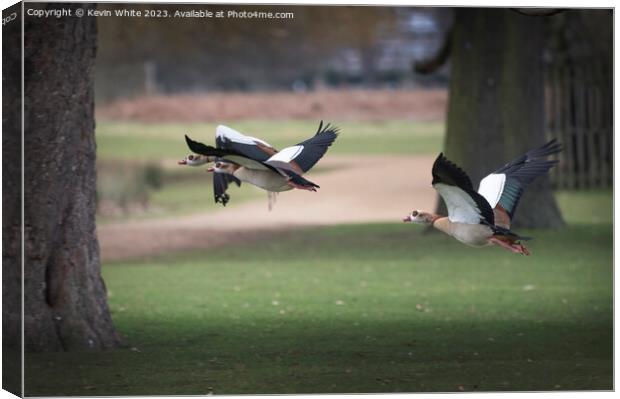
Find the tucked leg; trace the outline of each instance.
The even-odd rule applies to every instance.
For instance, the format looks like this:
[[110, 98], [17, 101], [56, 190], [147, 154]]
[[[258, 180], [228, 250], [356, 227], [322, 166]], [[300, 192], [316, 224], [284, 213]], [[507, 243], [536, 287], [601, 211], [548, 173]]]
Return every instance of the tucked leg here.
[[525, 255], [530, 255], [529, 251], [522, 244], [513, 242], [507, 242], [494, 236], [488, 239], [488, 242], [495, 244], [514, 253], [519, 253]]
[[291, 186], [295, 188], [300, 189], [316, 192], [316, 187], [315, 187], [311, 185], [306, 185], [298, 184], [295, 182], [291, 180], [290, 179], [287, 183]]

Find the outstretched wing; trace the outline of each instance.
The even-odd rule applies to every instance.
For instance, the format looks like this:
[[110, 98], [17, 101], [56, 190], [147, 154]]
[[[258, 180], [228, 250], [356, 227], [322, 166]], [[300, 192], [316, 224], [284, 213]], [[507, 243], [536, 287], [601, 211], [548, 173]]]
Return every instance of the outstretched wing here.
[[265, 170], [270, 169], [270, 166], [264, 164], [262, 161], [251, 158], [233, 149], [226, 148], [218, 144], [216, 148], [193, 140], [186, 135], [185, 138], [189, 148], [192, 152], [208, 156], [210, 162], [216, 161], [218, 159], [223, 159], [240, 165], [252, 169]]
[[434, 162], [432, 170], [433, 179], [432, 184], [441, 196], [447, 206], [448, 214], [448, 219], [452, 222], [457, 222], [471, 224], [477, 224], [481, 223], [485, 224], [494, 225], [494, 216], [493, 211], [487, 200], [475, 191], [468, 175], [459, 167], [450, 161], [441, 153]]
[[244, 135], [224, 125], [219, 125], [216, 129], [216, 147], [222, 149], [231, 151], [235, 153], [259, 162], [263, 162], [278, 152], [273, 148], [270, 144], [262, 140], [252, 137]]
[[265, 163], [279, 168], [293, 171], [300, 175], [309, 170], [320, 160], [337, 137], [339, 129], [328, 124], [323, 127], [323, 121], [321, 121], [318, 129], [315, 135], [309, 139], [290, 147], [285, 148], [265, 161]]
[[195, 141], [191, 139], [185, 134], [185, 139], [188, 146], [190, 150], [194, 153], [203, 155], [211, 157], [221, 157], [228, 154], [228, 152], [221, 148], [217, 148], [212, 146], [206, 145], [200, 142]]
[[559, 161], [555, 160], [546, 160], [547, 156], [560, 152], [562, 149], [561, 145], [554, 139], [544, 145], [529, 151], [513, 160], [487, 176], [481, 180], [478, 193], [484, 197], [489, 203], [495, 209], [505, 213], [508, 217], [508, 223], [513, 218], [516, 208], [525, 188], [534, 180], [545, 173]]

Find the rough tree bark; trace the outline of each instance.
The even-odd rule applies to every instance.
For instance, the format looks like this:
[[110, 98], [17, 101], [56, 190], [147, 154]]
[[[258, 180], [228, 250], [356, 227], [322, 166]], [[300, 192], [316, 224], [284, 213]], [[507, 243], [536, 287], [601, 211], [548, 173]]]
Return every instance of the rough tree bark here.
[[[26, 351], [53, 350], [98, 349], [116, 347], [121, 340], [113, 325], [107, 304], [105, 286], [100, 273], [99, 250], [95, 227], [96, 189], [94, 121], [93, 72], [96, 49], [96, 18], [83, 17], [44, 18], [26, 17], [25, 22], [24, 55], [25, 109], [24, 143], [25, 149], [24, 232], [25, 236], [24, 283], [24, 338]], [[95, 8], [94, 4], [47, 4], [48, 8]]]
[[21, 5], [18, 4], [3, 10], [2, 19], [9, 21], [3, 27], [2, 47], [3, 51], [2, 68], [2, 149], [2, 185], [3, 189], [2, 206], [2, 226], [3, 230], [2, 241], [3, 248], [2, 259], [2, 309], [3, 365], [2, 388], [21, 397], [21, 380], [22, 360], [21, 353], [22, 319], [21, 284], [22, 280], [21, 255], [21, 89]]
[[[520, 154], [545, 142], [544, 127], [544, 107], [542, 49], [544, 39], [543, 18], [526, 16], [507, 9], [487, 9], [463, 8], [456, 10], [454, 32], [451, 45], [451, 73], [445, 148], [446, 156], [466, 170], [475, 184], [487, 174]], [[555, 201], [548, 176], [537, 179], [524, 193], [515, 217], [514, 226], [532, 228], [558, 228], [565, 224]]]

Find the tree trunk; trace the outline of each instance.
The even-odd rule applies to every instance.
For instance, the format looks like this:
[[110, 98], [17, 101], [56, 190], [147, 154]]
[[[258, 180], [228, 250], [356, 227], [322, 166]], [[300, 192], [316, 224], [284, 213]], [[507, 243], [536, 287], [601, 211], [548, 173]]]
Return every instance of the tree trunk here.
[[[454, 33], [452, 44], [450, 90], [445, 147], [445, 155], [464, 169], [475, 184], [486, 175], [521, 154], [545, 142], [544, 127], [544, 103], [542, 50], [544, 35], [543, 18], [525, 16], [507, 9], [485, 9], [463, 8], [456, 10]], [[558, 228], [565, 224], [555, 201], [548, 176], [542, 176], [529, 186], [522, 197], [514, 221], [514, 227], [541, 228]]]
[[3, 367], [2, 388], [20, 397], [22, 389], [21, 380], [22, 361], [21, 350], [22, 303], [21, 288], [22, 277], [21, 240], [21, 75], [21, 5], [19, 3], [2, 11], [2, 19], [9, 21], [3, 27], [2, 48], [3, 52], [2, 63], [2, 182], [3, 195], [2, 200], [2, 243], [3, 247], [2, 258], [2, 309]]
[[[24, 56], [25, 110], [24, 143], [25, 147], [24, 196], [25, 255], [24, 276], [24, 338], [26, 351], [112, 348], [119, 344], [120, 339], [113, 326], [106, 299], [106, 289], [100, 273], [99, 248], [95, 230], [96, 188], [94, 120], [93, 72], [96, 50], [96, 18], [87, 17], [39, 18], [30, 17], [25, 20]], [[86, 10], [97, 6], [93, 4], [47, 4], [47, 8], [82, 8]]]

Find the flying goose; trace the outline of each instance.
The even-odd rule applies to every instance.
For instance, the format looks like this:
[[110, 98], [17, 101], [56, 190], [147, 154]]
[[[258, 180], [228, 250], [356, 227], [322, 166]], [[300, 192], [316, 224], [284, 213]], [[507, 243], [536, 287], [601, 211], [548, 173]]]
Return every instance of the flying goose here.
[[561, 146], [555, 139], [522, 155], [482, 179], [478, 191], [474, 190], [471, 180], [461, 168], [447, 159], [442, 153], [436, 158], [432, 170], [432, 184], [445, 202], [448, 212], [448, 217], [426, 212], [415, 210], [403, 221], [432, 226], [466, 244], [477, 247], [491, 245], [497, 245], [513, 252], [529, 256], [529, 251], [519, 242], [530, 238], [522, 237], [510, 230], [510, 225], [520, 198], [525, 188], [537, 177], [544, 174], [559, 161], [545, 158], [561, 151]]
[[215, 202], [226, 205], [230, 198], [226, 191], [230, 183], [240, 184], [246, 182], [268, 191], [270, 210], [275, 198], [275, 193], [291, 190], [295, 188], [312, 191], [317, 191], [318, 185], [302, 177], [304, 173], [311, 169], [322, 157], [338, 135], [338, 128], [324, 125], [321, 120], [316, 134], [312, 137], [291, 147], [284, 148], [279, 152], [268, 143], [260, 139], [244, 135], [226, 126], [221, 125], [216, 128], [216, 147], [211, 146], [192, 140], [186, 134], [185, 139], [192, 153], [178, 163], [182, 165], [199, 166], [211, 162], [215, 164], [206, 170], [214, 173], [213, 183]]

